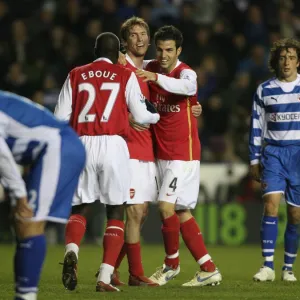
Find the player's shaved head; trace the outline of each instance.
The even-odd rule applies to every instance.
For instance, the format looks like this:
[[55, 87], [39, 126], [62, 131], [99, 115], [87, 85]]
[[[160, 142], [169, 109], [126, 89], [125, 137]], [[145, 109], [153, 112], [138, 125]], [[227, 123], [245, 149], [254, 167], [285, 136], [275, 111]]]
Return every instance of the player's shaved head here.
[[120, 48], [120, 42], [118, 37], [114, 34], [110, 32], [106, 32], [97, 36], [95, 43], [95, 45], [94, 52], [97, 58], [101, 57], [105, 57], [109, 59], [115, 64], [118, 60]]

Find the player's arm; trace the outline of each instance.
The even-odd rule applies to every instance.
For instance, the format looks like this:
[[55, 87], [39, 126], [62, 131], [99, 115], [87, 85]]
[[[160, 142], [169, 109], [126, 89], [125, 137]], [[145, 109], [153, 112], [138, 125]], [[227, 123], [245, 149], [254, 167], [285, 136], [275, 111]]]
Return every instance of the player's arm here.
[[142, 77], [144, 82], [152, 81], [157, 83], [161, 87], [165, 90], [172, 93], [177, 94], [191, 96], [195, 95], [197, 92], [197, 75], [193, 70], [189, 69], [183, 69], [180, 74], [180, 78], [174, 78], [170, 77], [160, 74], [142, 70], [137, 70], [136, 72], [137, 76]]
[[57, 118], [65, 121], [69, 121], [71, 116], [72, 110], [72, 89], [70, 80], [70, 76], [68, 75], [60, 92], [57, 105], [56, 105], [54, 113]]
[[264, 104], [260, 96], [261, 94], [261, 87], [259, 87], [253, 98], [253, 105], [251, 118], [251, 122], [249, 138], [249, 142], [250, 164], [250, 172], [252, 176], [256, 181], [260, 181], [261, 169], [260, 163], [263, 137], [265, 124], [265, 109]]
[[144, 96], [143, 96], [137, 79], [134, 73], [132, 72], [129, 79], [127, 83], [125, 92], [126, 100], [129, 110], [133, 116], [136, 122], [143, 124], [154, 124], [158, 122], [160, 118], [159, 114], [155, 113], [152, 113], [148, 111], [145, 103]]
[[11, 152], [4, 139], [0, 135], [0, 173], [1, 181], [5, 188], [7, 188], [14, 198], [20, 199], [26, 197], [27, 195], [25, 184], [23, 180], [19, 169], [15, 161]]

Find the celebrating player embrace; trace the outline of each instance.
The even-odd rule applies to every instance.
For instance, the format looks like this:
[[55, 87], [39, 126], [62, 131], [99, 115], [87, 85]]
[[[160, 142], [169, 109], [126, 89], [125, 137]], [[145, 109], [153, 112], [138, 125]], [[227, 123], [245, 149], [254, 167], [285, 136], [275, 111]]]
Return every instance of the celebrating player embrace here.
[[200, 180], [200, 143], [197, 128], [197, 120], [191, 116], [191, 108], [197, 101], [196, 95], [197, 91], [197, 77], [195, 72], [188, 66], [178, 60], [182, 47], [183, 38], [181, 32], [173, 26], [164, 26], [156, 32], [154, 38], [156, 47], [157, 59], [148, 63], [145, 70], [137, 70], [136, 74], [150, 84], [150, 100], [156, 107], [161, 116], [160, 122], [153, 127], [155, 138], [155, 149], [158, 167], [158, 173], [160, 186], [158, 199], [160, 212], [163, 225], [162, 230], [166, 255], [163, 266], [156, 271], [149, 279], [163, 286], [180, 272], [179, 259], [179, 232], [181, 232], [184, 242], [199, 265], [201, 269], [192, 280], [184, 284], [184, 286], [198, 286], [219, 284], [222, 279], [220, 272], [216, 267], [206, 249], [201, 232], [190, 210], [196, 206], [198, 196]]
[[153, 114], [148, 111], [135, 74], [131, 71], [121, 66], [116, 65], [118, 59], [120, 47], [119, 39], [113, 33], [103, 33], [97, 37], [95, 47], [96, 60], [89, 64], [73, 69], [70, 73], [62, 89], [55, 112], [57, 116], [65, 120], [69, 120], [71, 125], [79, 135], [87, 150], [87, 164], [80, 178], [79, 183], [73, 202], [72, 214], [66, 227], [66, 249], [62, 279], [65, 287], [71, 290], [75, 289], [77, 282], [77, 267], [79, 246], [85, 232], [87, 212], [94, 201], [99, 200], [106, 205], [107, 217], [107, 225], [103, 241], [104, 254], [97, 280], [96, 290], [100, 292], [107, 291], [118, 291], [118, 289], [110, 284], [116, 261], [124, 241], [123, 204], [130, 200], [130, 183], [131, 179], [128, 148], [125, 140], [128, 135], [129, 130], [128, 109], [139, 123], [155, 123], [160, 119], [157, 113]]

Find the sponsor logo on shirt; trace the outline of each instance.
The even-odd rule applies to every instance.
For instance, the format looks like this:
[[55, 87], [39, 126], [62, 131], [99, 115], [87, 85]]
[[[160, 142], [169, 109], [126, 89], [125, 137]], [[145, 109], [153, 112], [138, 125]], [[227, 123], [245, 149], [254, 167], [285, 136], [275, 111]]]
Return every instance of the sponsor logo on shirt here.
[[179, 104], [175, 105], [171, 104], [155, 103], [154, 104], [158, 112], [173, 112], [175, 113], [180, 112], [180, 106]]
[[270, 121], [275, 122], [293, 121], [295, 120], [299, 121], [300, 119], [300, 113], [296, 112], [294, 113], [274, 113], [270, 114], [269, 119]]
[[180, 106], [179, 104], [167, 104], [165, 103], [166, 99], [164, 95], [157, 94], [156, 97], [156, 102], [152, 104], [154, 104], [158, 112], [172, 112], [176, 113], [181, 111]]

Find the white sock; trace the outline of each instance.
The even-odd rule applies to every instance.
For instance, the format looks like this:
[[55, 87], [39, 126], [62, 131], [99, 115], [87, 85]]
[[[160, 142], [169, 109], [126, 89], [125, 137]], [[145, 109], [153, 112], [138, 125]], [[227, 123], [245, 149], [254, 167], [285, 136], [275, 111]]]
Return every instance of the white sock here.
[[114, 271], [114, 267], [108, 264], [103, 263], [100, 265], [99, 274], [97, 278], [97, 282], [101, 281], [105, 283], [106, 284], [110, 284], [111, 280], [111, 277]]
[[68, 252], [73, 251], [75, 253], [77, 258], [78, 258], [79, 248], [75, 243], [70, 243], [66, 245], [65, 248], [65, 256]]
[[31, 292], [29, 293], [24, 294], [16, 293], [15, 296], [17, 297], [24, 300], [37, 300], [37, 294], [33, 292]]

